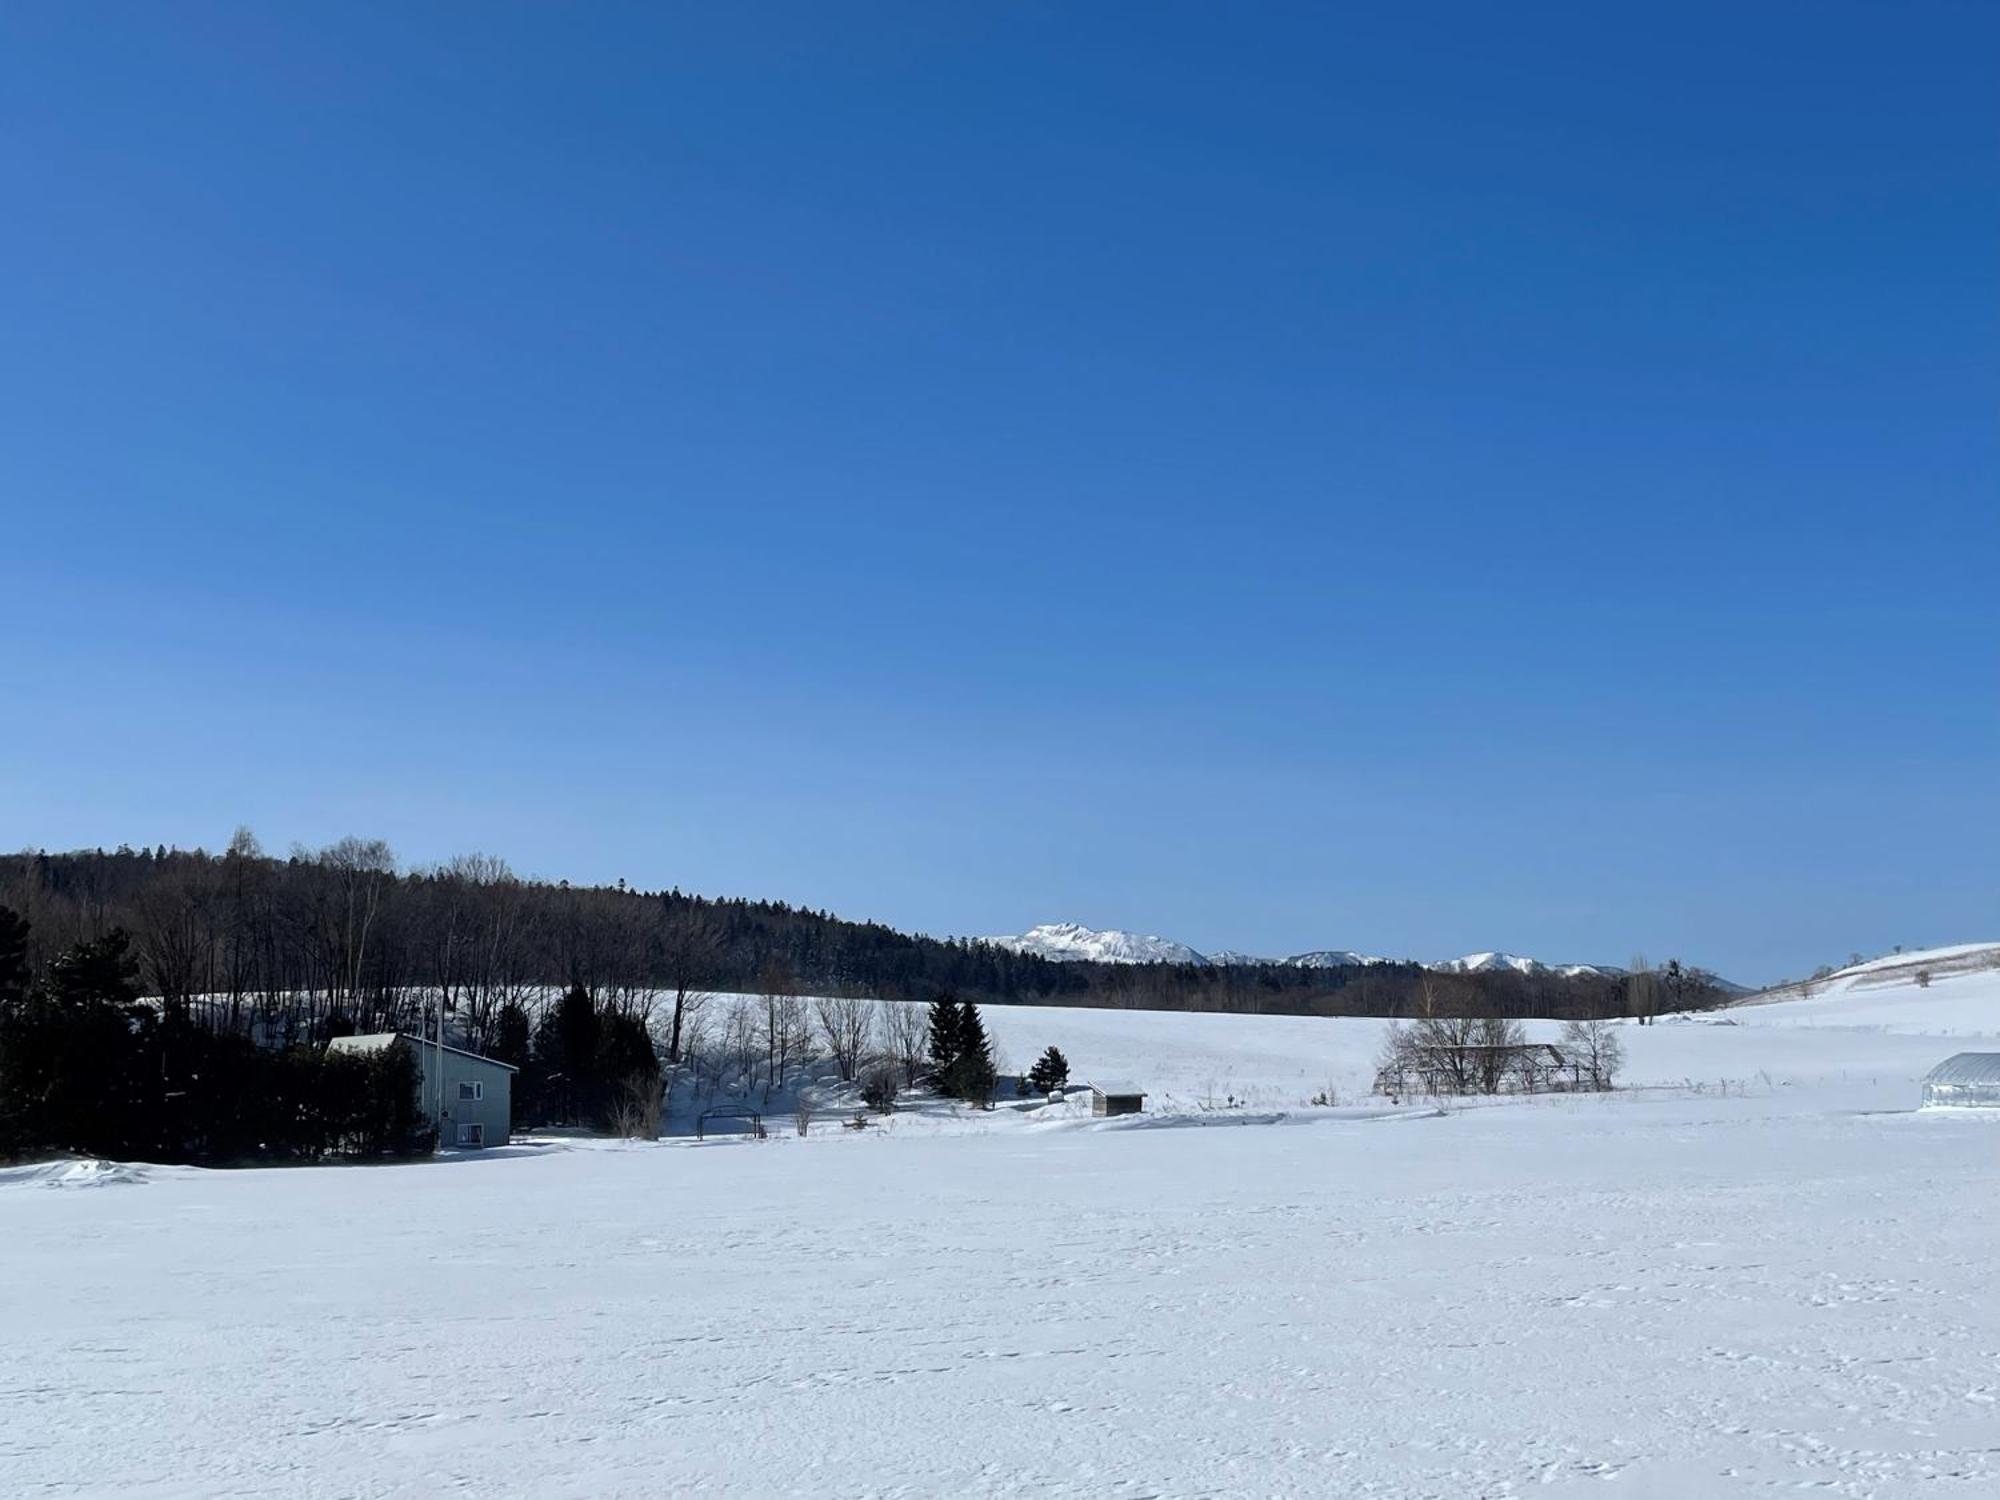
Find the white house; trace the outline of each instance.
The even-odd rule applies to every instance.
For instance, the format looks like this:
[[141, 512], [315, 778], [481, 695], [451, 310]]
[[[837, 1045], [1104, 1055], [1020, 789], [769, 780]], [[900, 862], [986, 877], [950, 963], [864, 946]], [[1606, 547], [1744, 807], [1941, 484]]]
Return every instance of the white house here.
[[386, 1032], [335, 1038], [328, 1045], [328, 1052], [366, 1056], [401, 1045], [411, 1050], [418, 1065], [418, 1107], [426, 1122], [435, 1123], [440, 1146], [476, 1147], [506, 1144], [510, 1135], [512, 1066], [481, 1055], [405, 1033]]

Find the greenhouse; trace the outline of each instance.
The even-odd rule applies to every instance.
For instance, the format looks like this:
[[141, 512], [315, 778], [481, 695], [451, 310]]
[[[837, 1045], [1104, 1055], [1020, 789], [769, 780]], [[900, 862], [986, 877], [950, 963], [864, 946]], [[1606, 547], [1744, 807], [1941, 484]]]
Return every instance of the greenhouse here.
[[1923, 1107], [2000, 1108], [2000, 1052], [1964, 1052], [1956, 1055], [1939, 1064], [1926, 1077], [1923, 1088]]

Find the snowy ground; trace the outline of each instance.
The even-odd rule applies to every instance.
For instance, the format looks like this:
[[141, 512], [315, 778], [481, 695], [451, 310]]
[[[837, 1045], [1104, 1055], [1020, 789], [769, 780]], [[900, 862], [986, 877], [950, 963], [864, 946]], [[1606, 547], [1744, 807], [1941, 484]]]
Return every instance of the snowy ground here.
[[[1818, 997], [1625, 1031], [1633, 1091], [1435, 1111], [1385, 1111], [1362, 1098], [1379, 1022], [996, 1009], [987, 1021], [1017, 1066], [1054, 1041], [1076, 1071], [1135, 1078], [1157, 1094], [1151, 1117], [1094, 1123], [1052, 1108], [899, 1115], [890, 1130], [818, 1128], [810, 1139], [619, 1146], [553, 1142], [411, 1166], [222, 1173], [70, 1164], [0, 1174], [0, 1492], [8, 1495], [1035, 1496], [1699, 1496], [1811, 1490], [1838, 1496], [2000, 1495], [2000, 1299], [1991, 1294], [2000, 1228], [2000, 1121], [1913, 1111], [1922, 1072], [1953, 1050], [2000, 1046], [2000, 972], [1969, 964], [1931, 982], [1840, 982]], [[1303, 1104], [1330, 1083], [1343, 1108]]]

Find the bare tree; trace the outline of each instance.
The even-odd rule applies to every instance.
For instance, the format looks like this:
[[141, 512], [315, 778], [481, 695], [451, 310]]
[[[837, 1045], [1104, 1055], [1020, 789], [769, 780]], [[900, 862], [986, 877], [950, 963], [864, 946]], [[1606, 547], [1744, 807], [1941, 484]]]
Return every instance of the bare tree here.
[[791, 1067], [806, 1060], [811, 1052], [812, 1035], [809, 1010], [805, 1001], [797, 995], [768, 997], [766, 1008], [766, 1037], [767, 1059], [771, 1065], [767, 1070], [767, 1087], [782, 1088]]
[[732, 1005], [725, 1015], [721, 1038], [720, 1077], [734, 1088], [746, 1088], [754, 1081], [753, 1072], [759, 1050], [759, 1024], [757, 1003], [745, 997]]
[[208, 868], [199, 868], [167, 875], [139, 895], [136, 905], [142, 916], [141, 947], [154, 991], [166, 1005], [186, 1007], [195, 995], [209, 993], [216, 947], [215, 922], [215, 881]]
[[712, 917], [689, 903], [668, 906], [661, 939], [661, 965], [665, 984], [674, 994], [668, 1040], [667, 1061], [671, 1066], [681, 1061], [684, 1033], [690, 1017], [702, 1007], [721, 959], [720, 931]]
[[821, 997], [814, 1006], [823, 1044], [833, 1060], [842, 1081], [851, 1083], [857, 1076], [861, 1062], [867, 1051], [874, 1027], [874, 1006], [867, 1000], [857, 997]]
[[1411, 1028], [1392, 1018], [1387, 1022], [1377, 1056], [1376, 1089], [1378, 1093], [1400, 1097], [1409, 1087], [1414, 1074], [1415, 1052]]
[[1456, 980], [1447, 985], [1443, 978], [1423, 975], [1417, 1015], [1410, 1028], [1410, 1042], [1419, 1062], [1428, 1074], [1428, 1091], [1458, 1094], [1473, 1092], [1477, 1079], [1475, 1051], [1479, 1021], [1455, 1012], [1463, 1009], [1463, 998]]
[[1482, 1017], [1472, 1024], [1469, 1052], [1470, 1071], [1480, 1091], [1489, 1095], [1499, 1093], [1519, 1062], [1525, 1046], [1525, 1032], [1518, 1021], [1502, 1017]]
[[1562, 1034], [1560, 1046], [1595, 1090], [1609, 1090], [1623, 1061], [1623, 1048], [1615, 1028], [1608, 1022], [1598, 1018], [1567, 1021]]
[[925, 1007], [913, 1002], [880, 1001], [886, 1050], [902, 1071], [904, 1086], [913, 1087], [927, 1060], [928, 1037]]
[[379, 910], [384, 879], [394, 874], [395, 858], [386, 841], [348, 836], [318, 852], [317, 863], [333, 877], [332, 939], [338, 963], [336, 998], [351, 1005], [360, 1003], [369, 939]]
[[798, 993], [796, 977], [789, 964], [775, 957], [765, 963], [760, 972], [763, 1012], [762, 1036], [765, 1054], [765, 1092], [782, 1086], [791, 1062], [810, 1045], [809, 1014], [805, 1003]]
[[699, 1099], [713, 1092], [721, 1066], [710, 1043], [718, 1031], [715, 1012], [705, 1010], [690, 1014], [683, 1036], [682, 1066], [663, 1069], [663, 1112], [671, 1112], [675, 1089], [684, 1081]]
[[1656, 977], [1643, 954], [1636, 954], [1632, 957], [1627, 983], [1627, 1012], [1638, 1019], [1641, 1025], [1649, 1025], [1658, 1005], [1658, 995]]

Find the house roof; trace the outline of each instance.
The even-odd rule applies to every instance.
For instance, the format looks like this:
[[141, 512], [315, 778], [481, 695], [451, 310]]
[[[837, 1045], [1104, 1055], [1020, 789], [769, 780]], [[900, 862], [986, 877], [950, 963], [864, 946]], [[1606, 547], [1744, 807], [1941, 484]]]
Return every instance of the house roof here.
[[[363, 1055], [385, 1051], [399, 1039], [423, 1049], [434, 1049], [440, 1044], [435, 1040], [397, 1032], [381, 1032], [333, 1038], [328, 1044], [328, 1052]], [[516, 1066], [445, 1043], [443, 1051], [512, 1072], [520, 1071]]]
[[2000, 1052], [1964, 1052], [1955, 1055], [1934, 1067], [1924, 1080], [1928, 1083], [1961, 1084], [2000, 1084]]
[[1145, 1090], [1135, 1083], [1119, 1080], [1092, 1081], [1091, 1087], [1094, 1091], [1107, 1096], [1145, 1096]]

